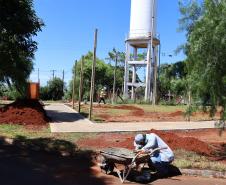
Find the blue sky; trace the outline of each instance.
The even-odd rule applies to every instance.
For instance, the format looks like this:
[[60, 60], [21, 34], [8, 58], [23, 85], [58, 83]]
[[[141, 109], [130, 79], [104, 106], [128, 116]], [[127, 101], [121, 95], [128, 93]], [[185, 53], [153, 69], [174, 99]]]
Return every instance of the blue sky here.
[[[37, 81], [38, 77], [37, 69], [39, 68], [40, 74], [41, 85], [45, 85], [46, 83], [52, 76], [51, 70], [55, 70], [55, 76], [62, 77], [62, 71], [65, 70], [65, 82], [68, 83], [72, 75], [72, 67], [76, 59], [80, 59], [81, 55], [86, 54], [90, 49], [92, 52], [94, 32], [95, 28], [99, 29], [98, 37], [97, 56], [102, 59], [106, 58], [109, 51], [114, 47], [121, 51], [125, 51], [125, 45], [124, 40], [129, 31], [130, 15], [130, 0], [47, 0], [34, 0], [34, 7], [37, 14], [44, 22], [45, 26], [42, 31], [38, 33], [38, 36], [34, 38], [38, 43], [38, 49], [35, 55], [35, 62], [34, 70], [31, 76], [31, 81]], [[173, 54], [177, 46], [185, 42], [185, 37], [183, 33], [178, 33], [177, 31], [180, 14], [178, 8], [178, 0], [158, 0], [157, 21], [157, 31], [160, 35], [161, 38], [162, 52], [166, 54], [165, 56], [161, 56], [161, 63], [172, 63], [184, 59], [184, 55], [180, 54], [172, 57], [168, 57], [169, 54]]]

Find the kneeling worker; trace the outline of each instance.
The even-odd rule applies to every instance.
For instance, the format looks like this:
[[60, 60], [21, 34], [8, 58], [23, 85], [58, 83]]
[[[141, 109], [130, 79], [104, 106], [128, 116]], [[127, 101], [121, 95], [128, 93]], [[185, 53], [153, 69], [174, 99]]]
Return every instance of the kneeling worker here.
[[154, 152], [154, 153], [150, 155], [150, 164], [148, 165], [154, 166], [157, 171], [157, 175], [160, 177], [164, 177], [168, 175], [169, 171], [168, 168], [170, 163], [174, 160], [174, 156], [173, 152], [170, 148], [159, 136], [154, 133], [149, 133], [151, 134], [137, 134], [135, 137], [134, 143], [135, 149], [136, 150], [142, 153], [147, 153], [157, 148], [159, 148], [161, 149]]

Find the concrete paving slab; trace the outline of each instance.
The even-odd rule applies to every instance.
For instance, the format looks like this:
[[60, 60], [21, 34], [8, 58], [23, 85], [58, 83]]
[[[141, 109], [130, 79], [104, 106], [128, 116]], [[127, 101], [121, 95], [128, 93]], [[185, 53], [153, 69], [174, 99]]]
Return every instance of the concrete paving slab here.
[[61, 103], [52, 103], [46, 106], [45, 105], [45, 109], [47, 113], [47, 114], [51, 119], [50, 125], [54, 124], [57, 128], [58, 125], [62, 125], [62, 124], [67, 126], [67, 124], [71, 125], [72, 123], [73, 127], [76, 127], [78, 125], [85, 124], [92, 125], [93, 123], [84, 117], [76, 111], [73, 109]]
[[77, 112], [71, 108], [63, 104], [57, 103], [59, 104], [51, 104], [45, 107], [48, 115], [52, 118], [52, 122], [50, 124], [51, 132], [88, 132], [86, 133], [93, 132], [120, 132], [125, 131], [123, 132], [130, 131], [146, 131], [152, 129], [163, 130], [167, 130], [190, 129], [195, 129], [214, 128], [214, 121], [194, 122], [128, 122], [120, 122], [98, 123], [94, 123], [90, 121], [82, 116]]

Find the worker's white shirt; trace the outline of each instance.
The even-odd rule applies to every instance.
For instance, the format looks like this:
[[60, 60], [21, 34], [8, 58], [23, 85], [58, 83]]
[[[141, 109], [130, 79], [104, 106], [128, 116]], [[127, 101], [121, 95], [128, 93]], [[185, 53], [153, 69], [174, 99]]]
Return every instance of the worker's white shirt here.
[[148, 151], [152, 149], [159, 148], [166, 148], [159, 151], [160, 152], [161, 160], [161, 161], [166, 162], [172, 162], [174, 160], [174, 156], [173, 152], [167, 144], [157, 135], [153, 133], [149, 134], [146, 134], [146, 139], [145, 141], [146, 145], [141, 148], [140, 147], [140, 145], [137, 145], [134, 141], [134, 147], [135, 145], [136, 149], [144, 149], [142, 150]]

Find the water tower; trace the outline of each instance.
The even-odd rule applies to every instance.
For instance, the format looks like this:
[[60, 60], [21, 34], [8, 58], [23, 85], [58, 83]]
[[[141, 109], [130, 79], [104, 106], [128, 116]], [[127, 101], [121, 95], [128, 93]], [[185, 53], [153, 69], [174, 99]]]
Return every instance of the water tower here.
[[[156, 35], [156, 6], [157, 0], [131, 0], [131, 8], [130, 27], [130, 31], [127, 39], [126, 40], [126, 56], [125, 65], [124, 88], [124, 97], [134, 99], [135, 95], [136, 88], [145, 87], [145, 101], [155, 101], [155, 97], [156, 87], [156, 82], [155, 80], [157, 72], [157, 57], [159, 41]], [[137, 76], [137, 68], [139, 68], [142, 67], [145, 69], [144, 72], [145, 79], [143, 83], [138, 83], [136, 78]], [[138, 53], [140, 49], [145, 50], [146, 56], [141, 60], [137, 60]], [[132, 77], [131, 79], [130, 71], [132, 68]]]

